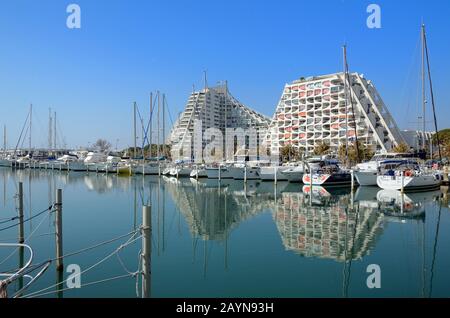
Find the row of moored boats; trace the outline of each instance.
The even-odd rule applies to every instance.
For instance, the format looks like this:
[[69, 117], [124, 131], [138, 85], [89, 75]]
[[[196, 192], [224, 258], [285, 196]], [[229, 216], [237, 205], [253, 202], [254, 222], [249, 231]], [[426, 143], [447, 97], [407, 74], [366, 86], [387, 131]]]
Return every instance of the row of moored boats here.
[[0, 160], [0, 166], [7, 166], [15, 168], [50, 169], [55, 170], [78, 171], [125, 174], [167, 175], [179, 178], [196, 178], [250, 180], [300, 182], [308, 185], [333, 186], [344, 186], [354, 184], [358, 184], [362, 186], [377, 186], [383, 189], [394, 190], [427, 190], [437, 188], [448, 178], [438, 165], [427, 165], [410, 154], [389, 153], [375, 155], [370, 161], [359, 164], [352, 168], [343, 168], [337, 160], [324, 157], [315, 157], [299, 162], [275, 166], [261, 162], [233, 162], [211, 165], [200, 165], [184, 161], [179, 161], [171, 163], [163, 158], [156, 158], [149, 160], [122, 158], [118, 155], [89, 152], [85, 157], [77, 153], [68, 153], [55, 160], [38, 160], [29, 155], [17, 158], [6, 157]]

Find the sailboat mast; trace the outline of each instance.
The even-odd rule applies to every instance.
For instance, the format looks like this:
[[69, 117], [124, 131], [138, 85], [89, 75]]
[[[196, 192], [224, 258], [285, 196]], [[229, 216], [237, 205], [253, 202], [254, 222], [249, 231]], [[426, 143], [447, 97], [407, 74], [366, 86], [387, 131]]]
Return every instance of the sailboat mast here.
[[150, 157], [152, 157], [153, 156], [152, 151], [152, 127], [153, 109], [153, 94], [151, 91], [150, 96], [150, 115], [149, 132], [149, 140], [150, 150], [149, 148], [150, 153]]
[[158, 102], [157, 107], [157, 157], [160, 158], [160, 93], [158, 90], [157, 95]]
[[[226, 136], [228, 125], [228, 115], [227, 111], [228, 105], [228, 82], [226, 79], [225, 84], [225, 110], [224, 115], [225, 113], [224, 128], [224, 136]], [[224, 148], [223, 155], [224, 153], [225, 162], [228, 158], [227, 155], [227, 151], [226, 144], [227, 144], [226, 140], [224, 140], [223, 145], [223, 150]]]
[[[438, 128], [436, 114], [435, 106], [435, 102], [433, 88], [431, 73], [431, 69], [430, 65], [428, 48], [427, 43], [425, 31], [425, 25], [422, 26], [422, 27], [424, 46], [426, 58], [428, 74], [430, 88], [430, 92], [432, 105], [433, 114], [435, 130], [436, 135], [436, 139], [438, 146], [438, 150], [439, 160], [442, 161], [442, 157], [440, 145], [440, 141]], [[433, 154], [430, 155], [433, 156]]]
[[5, 156], [6, 152], [6, 125], [4, 125], [3, 134], [3, 153]]
[[422, 24], [421, 33], [421, 40], [422, 44], [421, 57], [422, 55], [421, 62], [421, 68], [422, 88], [422, 149], [425, 150], [425, 142], [426, 120], [426, 102], [425, 81], [425, 26], [426, 25]]
[[163, 106], [162, 104], [163, 110], [162, 116], [163, 120], [162, 124], [163, 126], [162, 130], [163, 142], [163, 156], [166, 156], [166, 151], [165, 134], [165, 109], [166, 101], [165, 94], [163, 94]]
[[32, 104], [30, 104], [30, 113], [29, 130], [29, 156], [31, 157], [32, 140]]
[[57, 144], [57, 128], [56, 130], [57, 125], [57, 121], [56, 112], [54, 112], [53, 125], [54, 123], [54, 138], [53, 143], [54, 141], [54, 150], [56, 156]]
[[346, 49], [346, 45], [344, 45], [343, 48], [343, 59], [344, 79], [344, 84], [345, 104], [345, 118], [346, 122], [345, 137], [345, 145], [346, 149], [345, 153], [348, 162], [348, 114], [347, 110], [348, 104], [348, 94], [346, 70], [346, 53], [347, 55]]
[[137, 137], [136, 126], [136, 102], [134, 102], [133, 107], [133, 123], [134, 139], [133, 143], [134, 149], [133, 154], [133, 158], [136, 158], [137, 148], [136, 141]]
[[52, 149], [53, 144], [52, 141], [52, 121], [51, 112], [51, 108], [49, 108], [49, 118], [48, 135], [48, 145], [49, 149], [47, 150], [51, 151]]

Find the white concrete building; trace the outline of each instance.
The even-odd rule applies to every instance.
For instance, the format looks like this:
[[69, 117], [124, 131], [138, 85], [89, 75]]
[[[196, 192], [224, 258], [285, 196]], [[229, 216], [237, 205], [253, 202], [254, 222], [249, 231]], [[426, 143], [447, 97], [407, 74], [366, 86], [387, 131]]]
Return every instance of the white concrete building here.
[[[189, 98], [185, 109], [176, 121], [168, 138], [168, 143], [172, 145], [173, 152], [183, 152], [187, 149], [190, 149], [190, 153], [184, 155], [184, 159], [193, 159], [194, 154], [198, 153], [201, 144], [202, 149], [206, 146], [205, 133], [209, 128], [219, 129], [223, 136], [222, 146], [225, 147], [226, 135], [226, 130], [240, 128], [254, 131], [256, 143], [259, 145], [265, 137], [271, 120], [267, 117], [249, 108], [241, 103], [231, 95], [226, 84], [215, 87], [210, 87], [192, 93]], [[194, 150], [194, 140], [199, 137], [195, 134], [194, 128], [196, 122], [201, 122], [202, 143], [197, 142]], [[232, 151], [234, 155], [236, 149], [227, 149], [226, 152]], [[228, 158], [223, 153], [222, 159]], [[239, 137], [245, 138], [245, 136], [239, 136]]]
[[[331, 151], [337, 152], [340, 145], [354, 141], [356, 133], [359, 141], [372, 148], [373, 151], [389, 151], [394, 146], [404, 141], [403, 137], [394, 120], [372, 82], [356, 72], [349, 75], [351, 84], [345, 92], [344, 73], [336, 73], [334, 74], [314, 77], [304, 78], [285, 85], [282, 95], [274, 115], [265, 141], [270, 145], [271, 153], [279, 152], [280, 148], [286, 145], [291, 145], [306, 154], [310, 154], [318, 143], [324, 142], [330, 145]], [[350, 99], [353, 103], [353, 111], [351, 104]]]
[[403, 137], [405, 141], [410, 147], [415, 149], [416, 150], [425, 149], [427, 152], [432, 153], [434, 152], [432, 141], [433, 135], [436, 133], [432, 132], [427, 132], [412, 130], [404, 130], [402, 131], [401, 132]]

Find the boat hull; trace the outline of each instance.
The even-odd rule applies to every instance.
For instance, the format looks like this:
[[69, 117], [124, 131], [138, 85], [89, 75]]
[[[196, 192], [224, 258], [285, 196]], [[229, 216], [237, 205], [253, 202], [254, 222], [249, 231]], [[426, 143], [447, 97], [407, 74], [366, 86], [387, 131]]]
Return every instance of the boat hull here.
[[233, 179], [238, 180], [244, 180], [245, 178], [248, 180], [256, 180], [260, 179], [259, 168], [253, 167], [247, 167], [247, 172], [244, 167], [232, 167], [228, 168]]
[[304, 170], [301, 168], [297, 167], [295, 168], [291, 168], [286, 170], [281, 173], [289, 182], [296, 183], [302, 183], [303, 181]]
[[276, 171], [276, 176], [277, 181], [288, 181], [288, 180], [287, 176], [282, 172], [287, 170], [287, 168], [285, 167], [261, 167], [260, 170], [260, 177], [262, 181], [274, 181], [275, 179], [275, 169]]
[[388, 176], [382, 175], [377, 177], [377, 183], [380, 188], [387, 190], [394, 190], [399, 191], [403, 189], [405, 191], [426, 191], [435, 189], [440, 187], [441, 183], [441, 178], [431, 174], [428, 175], [404, 176], [402, 181], [402, 176]]
[[304, 184], [310, 185], [311, 183], [314, 185], [350, 185], [351, 183], [351, 174], [349, 173], [344, 173], [324, 174], [320, 174], [314, 173], [316, 174], [312, 174], [312, 183], [311, 180], [311, 175], [309, 174], [304, 174], [302, 180]]
[[223, 167], [221, 168], [220, 169], [220, 174], [219, 172], [219, 168], [206, 168], [205, 170], [208, 178], [211, 179], [233, 179], [233, 178], [228, 168]]
[[359, 185], [364, 186], [377, 186], [377, 171], [355, 171], [354, 174], [357, 181]]

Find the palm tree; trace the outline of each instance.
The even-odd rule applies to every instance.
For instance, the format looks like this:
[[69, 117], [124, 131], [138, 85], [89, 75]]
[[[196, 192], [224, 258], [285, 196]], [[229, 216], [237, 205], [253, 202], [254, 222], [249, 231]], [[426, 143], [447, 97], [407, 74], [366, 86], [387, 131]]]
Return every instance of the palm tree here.
[[314, 151], [314, 155], [325, 155], [329, 153], [330, 152], [330, 148], [329, 144], [326, 143], [322, 141], [320, 143], [315, 146]]

